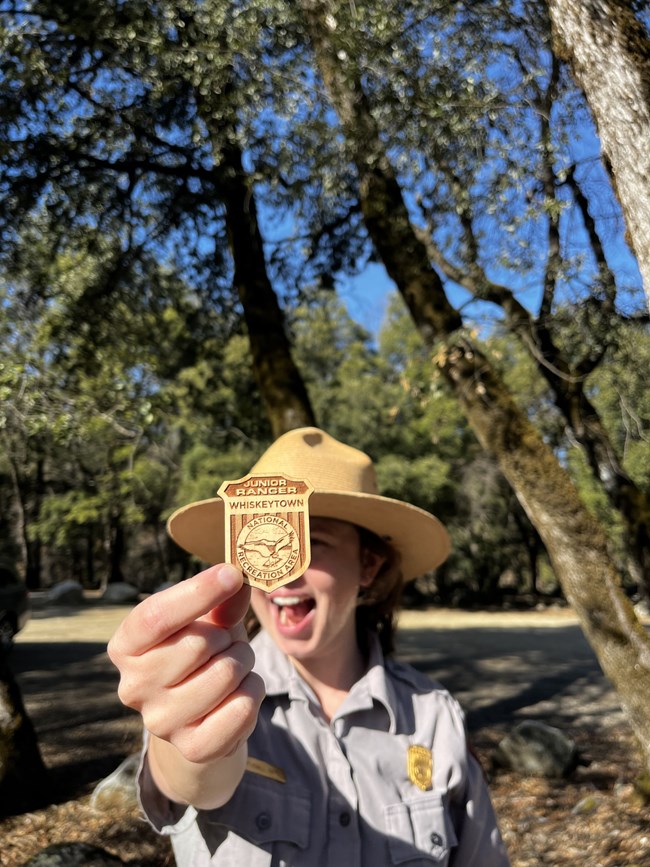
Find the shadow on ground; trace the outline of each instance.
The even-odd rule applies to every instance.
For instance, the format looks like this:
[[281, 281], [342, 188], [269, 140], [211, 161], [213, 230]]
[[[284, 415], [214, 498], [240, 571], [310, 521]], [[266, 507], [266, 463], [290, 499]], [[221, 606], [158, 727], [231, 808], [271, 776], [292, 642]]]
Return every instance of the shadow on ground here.
[[[593, 727], [616, 720], [620, 714], [614, 692], [603, 676], [592, 651], [577, 624], [551, 628], [480, 627], [444, 629], [401, 629], [398, 638], [398, 656], [446, 686], [465, 707], [469, 729], [475, 733], [486, 727], [508, 728], [523, 717], [540, 719], [572, 729]], [[80, 796], [140, 747], [140, 722], [137, 714], [123, 707], [117, 697], [118, 674], [108, 659], [105, 642], [93, 641], [68, 643], [60, 641], [19, 642], [12, 653], [12, 663], [59, 800]]]
[[55, 803], [87, 793], [94, 783], [111, 773], [125, 757], [137, 750], [140, 736], [140, 722], [137, 714], [123, 707], [117, 696], [118, 674], [108, 659], [105, 643], [93, 642], [22, 642], [13, 649], [11, 664], [22, 692], [24, 702], [36, 731], [42, 754], [49, 771]]
[[555, 628], [463, 628], [432, 630], [401, 630], [398, 642], [398, 655], [448, 688], [464, 706], [470, 730], [510, 724], [524, 717], [544, 719], [550, 723], [577, 726], [599, 725], [620, 713], [615, 696], [579, 626], [569, 625]]

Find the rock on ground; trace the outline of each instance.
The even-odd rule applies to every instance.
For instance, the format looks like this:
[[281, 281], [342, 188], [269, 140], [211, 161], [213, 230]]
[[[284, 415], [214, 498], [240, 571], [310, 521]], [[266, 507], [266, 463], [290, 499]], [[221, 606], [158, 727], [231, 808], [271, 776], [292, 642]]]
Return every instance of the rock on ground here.
[[496, 767], [507, 768], [520, 773], [529, 774], [552, 778], [567, 777], [578, 765], [580, 758], [575, 742], [559, 729], [536, 720], [525, 720], [514, 727], [512, 731], [501, 740], [493, 756], [493, 761]]
[[116, 809], [129, 809], [137, 807], [137, 798], [135, 780], [140, 760], [139, 754], [131, 755], [121, 763], [116, 770], [98, 784], [93, 791], [90, 801], [90, 808], [101, 811], [110, 811]]

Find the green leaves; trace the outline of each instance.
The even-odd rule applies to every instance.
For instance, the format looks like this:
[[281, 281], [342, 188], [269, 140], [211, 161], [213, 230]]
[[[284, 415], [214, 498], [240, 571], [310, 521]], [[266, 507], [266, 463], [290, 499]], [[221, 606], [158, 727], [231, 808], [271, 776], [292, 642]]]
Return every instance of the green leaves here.
[[[342, 124], [331, 109], [299, 3], [174, 0], [62, 4], [53, 0], [26, 0], [0, 7], [0, 113], [0, 258], [8, 316], [0, 359], [0, 436], [27, 489], [44, 473], [45, 490], [30, 496], [35, 516], [44, 497], [62, 497], [56, 519], [75, 527], [105, 526], [114, 511], [152, 524], [187, 498], [212, 495], [217, 476], [235, 473], [270, 437], [243, 329], [224, 214], [227, 152], [233, 141], [243, 156], [243, 183], [257, 204], [269, 277], [285, 308], [296, 356], [321, 425], [374, 454], [387, 488], [435, 509], [442, 504], [453, 522], [468, 516], [457, 495], [461, 468], [476, 459], [477, 445], [400, 304], [394, 304], [377, 343], [348, 317], [333, 292], [342, 276], [357, 275], [374, 255], [360, 202], [357, 154], [368, 157], [368, 174], [390, 160], [411, 219], [466, 326], [489, 338], [500, 369], [545, 437], [562, 454], [571, 447], [550, 392], [535, 371], [560, 370], [567, 382], [586, 382], [636, 480], [646, 485], [646, 415], [639, 391], [621, 396], [618, 382], [632, 383], [616, 353], [612, 316], [637, 306], [641, 288], [620, 269], [608, 274], [606, 265], [617, 258], [619, 229], [584, 100], [552, 58], [544, 4], [418, 2], [414, 0], [328, 4], [327, 32], [338, 67], [379, 132], [370, 153], [367, 124]], [[610, 345], [611, 374], [586, 376]], [[497, 319], [518, 336], [519, 344], [495, 331]], [[67, 501], [71, 489], [85, 492]]]

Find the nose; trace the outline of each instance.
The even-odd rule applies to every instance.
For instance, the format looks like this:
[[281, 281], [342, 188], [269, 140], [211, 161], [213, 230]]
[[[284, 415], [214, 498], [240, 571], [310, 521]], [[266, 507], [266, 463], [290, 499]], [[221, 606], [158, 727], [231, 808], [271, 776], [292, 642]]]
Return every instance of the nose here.
[[[287, 588], [298, 590], [305, 586], [305, 582], [304, 573], [293, 581], [284, 586]], [[307, 567], [307, 571], [309, 567]]]

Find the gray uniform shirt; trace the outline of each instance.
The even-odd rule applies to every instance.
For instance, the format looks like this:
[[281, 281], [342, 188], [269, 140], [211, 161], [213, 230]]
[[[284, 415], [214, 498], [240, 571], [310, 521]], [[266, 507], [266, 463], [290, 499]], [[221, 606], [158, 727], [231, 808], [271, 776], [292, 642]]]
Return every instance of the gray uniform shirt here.
[[328, 724], [312, 691], [265, 632], [253, 640], [257, 671], [264, 679], [267, 692], [256, 729], [249, 740], [249, 767], [231, 800], [220, 809], [205, 811], [173, 805], [155, 788], [145, 762], [139, 775], [140, 797], [147, 818], [160, 833], [170, 834], [178, 867], [380, 867], [387, 865], [463, 867], [509, 867], [482, 772], [468, 750], [462, 709], [446, 690], [410, 666], [384, 657], [376, 640], [372, 646], [368, 671], [354, 686], [333, 719]]

